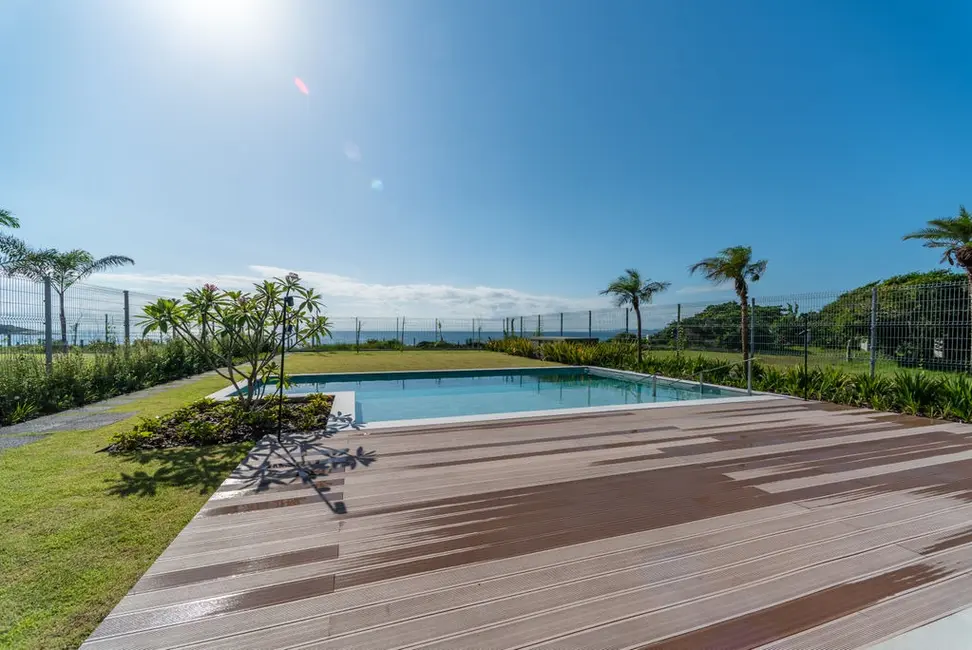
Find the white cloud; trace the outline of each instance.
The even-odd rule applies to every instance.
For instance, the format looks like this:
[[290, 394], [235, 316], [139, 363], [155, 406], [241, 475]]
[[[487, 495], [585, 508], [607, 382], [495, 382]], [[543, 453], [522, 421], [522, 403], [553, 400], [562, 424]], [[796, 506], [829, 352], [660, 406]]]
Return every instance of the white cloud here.
[[[333, 316], [397, 316], [460, 318], [498, 318], [506, 316], [606, 308], [611, 304], [601, 296], [582, 299], [526, 293], [518, 290], [483, 286], [467, 287], [431, 283], [403, 284], [368, 283], [342, 275], [297, 269], [301, 278], [323, 295], [327, 313]], [[178, 296], [189, 287], [197, 287], [209, 281], [224, 289], [247, 289], [255, 282], [285, 275], [290, 269], [255, 265], [249, 267], [250, 275], [218, 274], [213, 276], [199, 275], [120, 273], [99, 274], [91, 280], [94, 284], [168, 296]]]

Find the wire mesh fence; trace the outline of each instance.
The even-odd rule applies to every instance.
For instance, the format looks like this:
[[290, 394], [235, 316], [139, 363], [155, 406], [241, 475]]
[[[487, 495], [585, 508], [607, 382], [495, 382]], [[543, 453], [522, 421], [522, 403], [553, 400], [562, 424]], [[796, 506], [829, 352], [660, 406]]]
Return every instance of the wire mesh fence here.
[[[882, 372], [911, 368], [948, 372], [972, 371], [972, 305], [966, 282], [919, 285], [867, 286], [847, 292], [826, 292], [756, 297], [743, 310], [738, 300], [642, 306], [640, 328], [647, 349], [655, 354], [696, 353], [738, 361], [745, 351], [765, 365], [840, 365], [852, 370]], [[80, 349], [92, 353], [107, 352], [126, 342], [143, 338], [140, 317], [145, 306], [155, 301], [159, 296], [77, 283], [61, 293], [50, 286], [50, 299], [46, 301], [44, 284], [20, 277], [0, 277], [0, 359], [9, 354]], [[619, 337], [633, 338], [638, 332], [638, 314], [632, 309], [619, 308], [490, 318], [366, 317], [330, 317], [332, 337], [311, 342], [320, 345], [395, 341], [400, 346], [423, 346], [431, 344], [476, 345], [507, 336], [608, 340]], [[163, 340], [156, 331], [149, 340]]]
[[0, 276], [0, 353], [7, 352], [26, 345], [43, 346], [45, 333], [44, 285], [25, 278]]
[[[48, 347], [54, 354], [71, 348], [94, 354], [111, 351], [125, 342], [142, 338], [141, 329], [136, 327], [137, 316], [147, 304], [155, 301], [158, 296], [77, 283], [60, 292], [55, 286], [45, 287], [45, 283], [17, 276], [0, 276], [0, 358], [27, 353], [47, 354]], [[155, 335], [154, 340], [164, 340]]]
[[[880, 373], [906, 368], [948, 372], [970, 372], [972, 368], [972, 305], [966, 282], [891, 286], [867, 286], [847, 292], [819, 292], [753, 298], [744, 311], [738, 300], [642, 306], [641, 310], [642, 330], [646, 349], [656, 354], [694, 353], [742, 361], [744, 352], [766, 365], [782, 365], [843, 366], [848, 370]], [[637, 334], [637, 315], [629, 308], [507, 318], [516, 336], [608, 339]]]

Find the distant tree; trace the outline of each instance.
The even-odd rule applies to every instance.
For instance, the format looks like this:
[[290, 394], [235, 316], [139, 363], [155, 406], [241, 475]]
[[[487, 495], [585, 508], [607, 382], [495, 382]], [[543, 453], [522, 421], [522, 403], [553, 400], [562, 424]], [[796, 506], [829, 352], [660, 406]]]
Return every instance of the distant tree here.
[[59, 316], [62, 347], [67, 348], [67, 326], [65, 308], [65, 292], [76, 283], [85, 279], [94, 273], [121, 266], [134, 264], [133, 260], [127, 256], [113, 255], [95, 259], [88, 251], [77, 249], [64, 252], [48, 250], [44, 251], [29, 251], [24, 259], [15, 266], [15, 271], [39, 281], [50, 279], [52, 289], [56, 292], [59, 302]]
[[752, 261], [752, 248], [748, 246], [736, 246], [724, 249], [717, 256], [704, 259], [689, 268], [691, 274], [700, 273], [708, 280], [718, 284], [732, 281], [741, 306], [741, 346], [744, 359], [749, 359], [748, 325], [749, 311], [748, 305], [749, 297], [749, 281], [757, 282], [765, 272], [768, 262], [764, 260]]
[[947, 262], [951, 265], [958, 265], [965, 273], [971, 289], [972, 287], [972, 215], [966, 210], [964, 206], [960, 206], [958, 215], [954, 217], [929, 220], [927, 227], [904, 236], [903, 240], [915, 239], [924, 241], [924, 247], [945, 249], [940, 262]]
[[926, 248], [944, 249], [941, 262], [946, 262], [950, 265], [959, 267], [965, 272], [968, 288], [970, 316], [972, 313], [972, 216], [963, 205], [959, 205], [959, 213], [954, 217], [928, 220], [926, 228], [905, 235], [902, 240], [909, 240], [914, 239], [923, 241]]
[[655, 294], [664, 291], [670, 287], [670, 282], [659, 282], [648, 279], [642, 280], [639, 271], [635, 269], [627, 269], [625, 273], [610, 283], [608, 287], [600, 292], [601, 295], [610, 295], [614, 297], [615, 303], [618, 307], [626, 307], [630, 304], [636, 314], [638, 343], [637, 347], [638, 363], [642, 363], [643, 357], [642, 349], [644, 340], [642, 333], [642, 318], [640, 310], [642, 304], [650, 304]]

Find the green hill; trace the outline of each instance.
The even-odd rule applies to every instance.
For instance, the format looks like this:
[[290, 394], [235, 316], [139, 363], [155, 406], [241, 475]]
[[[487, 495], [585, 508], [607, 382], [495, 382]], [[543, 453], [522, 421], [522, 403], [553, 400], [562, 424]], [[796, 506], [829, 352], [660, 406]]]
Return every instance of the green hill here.
[[[801, 312], [798, 304], [756, 305], [756, 352], [764, 354], [784, 354], [796, 352], [802, 345], [804, 327], [809, 325], [811, 344], [814, 348], [838, 351], [867, 350], [870, 341], [872, 289], [877, 287], [877, 306], [876, 349], [882, 358], [895, 360], [902, 366], [935, 369], [952, 369], [969, 368], [970, 351], [970, 314], [968, 288], [965, 275], [945, 269], [905, 274], [870, 283], [843, 293], [817, 311]], [[706, 307], [702, 312], [682, 319], [680, 335], [674, 321], [648, 338], [653, 346], [674, 348], [677, 335], [682, 349], [741, 351], [739, 303], [731, 301]]]

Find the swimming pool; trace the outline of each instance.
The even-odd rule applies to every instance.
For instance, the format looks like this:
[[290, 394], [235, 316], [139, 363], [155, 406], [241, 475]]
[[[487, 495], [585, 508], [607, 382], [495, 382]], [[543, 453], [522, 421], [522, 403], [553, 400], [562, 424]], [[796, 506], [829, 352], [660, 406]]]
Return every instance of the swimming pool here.
[[586, 367], [550, 367], [517, 369], [298, 375], [290, 377], [293, 383], [285, 389], [285, 394], [337, 393], [335, 408], [349, 410], [353, 402], [355, 420], [360, 423], [447, 418], [568, 409], [637, 405], [705, 399], [745, 397], [745, 392], [688, 382]]

